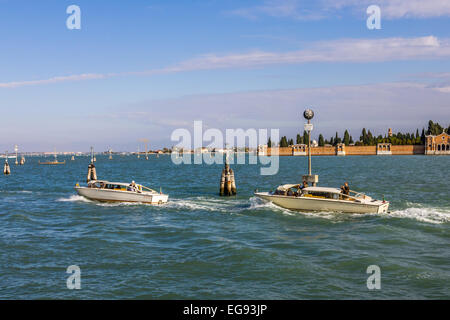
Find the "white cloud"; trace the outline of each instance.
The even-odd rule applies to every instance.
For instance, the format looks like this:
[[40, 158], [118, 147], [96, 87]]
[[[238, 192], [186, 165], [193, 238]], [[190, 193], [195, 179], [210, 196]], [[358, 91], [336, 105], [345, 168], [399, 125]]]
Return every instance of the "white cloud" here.
[[[358, 138], [362, 127], [370, 128], [377, 135], [387, 132], [387, 128], [392, 127], [395, 132], [408, 130], [411, 132], [426, 125], [429, 119], [437, 120], [448, 119], [449, 92], [444, 90], [438, 91], [424, 83], [401, 82], [364, 85], [306, 88], [285, 90], [256, 91], [236, 93], [185, 96], [180, 98], [148, 101], [119, 107], [118, 110], [128, 109], [130, 113], [119, 111], [124, 121], [133, 121], [146, 127], [158, 128], [168, 136], [173, 129], [181, 127], [189, 129], [194, 120], [202, 120], [205, 126], [222, 129], [231, 128], [280, 128], [282, 134], [293, 136], [302, 129], [303, 120], [302, 113], [306, 106], [311, 106], [315, 111], [315, 135], [322, 133], [329, 137], [337, 131], [342, 134], [345, 129], [349, 129], [354, 138]], [[171, 119], [172, 123], [168, 123], [163, 119]], [[139, 117], [134, 116], [138, 113]]]
[[193, 59], [184, 61], [174, 66], [158, 69], [130, 72], [102, 74], [86, 74], [55, 77], [49, 79], [7, 82], [0, 83], [0, 88], [13, 88], [22, 86], [47, 84], [61, 82], [100, 79], [121, 76], [166, 74], [202, 70], [208, 70], [228, 68], [240, 68], [259, 67], [269, 65], [285, 64], [322, 63], [334, 63], [345, 62], [360, 63], [411, 60], [432, 60], [450, 57], [450, 39], [439, 39], [433, 36], [426, 37], [408, 38], [360, 39], [345, 39], [312, 43], [303, 49], [295, 51], [281, 52], [253, 51], [254, 52], [223, 55], [209, 54]]
[[266, 0], [261, 5], [245, 8], [241, 8], [231, 11], [231, 14], [254, 20], [263, 15], [279, 18], [292, 18], [298, 20], [315, 20], [324, 18], [323, 14], [316, 10], [307, 7], [305, 1], [295, 0]]
[[268, 0], [259, 5], [245, 8], [240, 8], [230, 12], [232, 14], [251, 19], [256, 19], [262, 16], [268, 16], [280, 18], [291, 18], [299, 20], [311, 20], [329, 17], [340, 14], [343, 9], [348, 9], [358, 15], [365, 15], [365, 9], [370, 5], [376, 4], [381, 7], [382, 18], [392, 19], [407, 18], [432, 18], [437, 17], [450, 16], [450, 0], [344, 0], [321, 0], [314, 2], [315, 6], [311, 7], [311, 1], [301, 0]]
[[46, 79], [38, 80], [16, 81], [10, 82], [0, 83], [0, 88], [14, 88], [23, 86], [48, 84], [61, 82], [76, 81], [88, 80], [95, 79], [102, 79], [107, 77], [111, 75], [97, 74], [81, 74], [79, 75], [59, 76]]

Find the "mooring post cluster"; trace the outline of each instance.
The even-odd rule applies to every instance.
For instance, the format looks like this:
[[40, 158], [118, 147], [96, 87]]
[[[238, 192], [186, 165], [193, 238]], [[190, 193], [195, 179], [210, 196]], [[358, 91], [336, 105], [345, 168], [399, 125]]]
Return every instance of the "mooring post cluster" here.
[[7, 157], [8, 157], [8, 152], [6, 150], [5, 156], [5, 160], [4, 169], [3, 171], [4, 175], [9, 175], [11, 172]]
[[97, 180], [96, 167], [95, 169], [94, 160], [94, 156], [93, 149], [91, 146], [91, 161], [89, 165], [88, 166], [87, 183], [89, 183], [89, 181]]
[[236, 195], [237, 193], [234, 172], [230, 167], [228, 163], [226, 161], [224, 169], [223, 168], [221, 177], [220, 186], [220, 195], [223, 196], [229, 196]]

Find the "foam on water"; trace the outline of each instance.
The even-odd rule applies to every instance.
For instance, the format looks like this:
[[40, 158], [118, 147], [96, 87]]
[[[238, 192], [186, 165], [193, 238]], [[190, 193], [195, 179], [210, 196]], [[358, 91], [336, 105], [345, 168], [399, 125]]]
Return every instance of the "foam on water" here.
[[[407, 203], [415, 206], [400, 210], [393, 210], [386, 214], [376, 214], [372, 213], [362, 214], [350, 214], [327, 212], [312, 212], [294, 211], [280, 207], [270, 202], [265, 201], [257, 197], [251, 197], [247, 200], [234, 200], [229, 199], [225, 200], [205, 197], [195, 197], [184, 199], [169, 199], [168, 203], [161, 206], [167, 208], [188, 210], [191, 211], [202, 211], [226, 213], [232, 214], [247, 210], [268, 210], [280, 213], [290, 216], [299, 215], [315, 218], [321, 218], [338, 221], [345, 217], [359, 218], [367, 216], [377, 216], [414, 219], [418, 221], [430, 223], [439, 224], [450, 222], [450, 209], [440, 208], [425, 207], [419, 204]], [[138, 206], [140, 205], [153, 206], [150, 204], [131, 202], [111, 203], [105, 203], [92, 201], [79, 195], [71, 195], [70, 197], [57, 199], [57, 201], [64, 202], [79, 202], [92, 203], [99, 206], [111, 207], [124, 206]]]
[[236, 200], [226, 201], [218, 199], [212, 199], [205, 197], [194, 197], [196, 198], [180, 199], [169, 199], [169, 202], [165, 206], [170, 208], [179, 209], [185, 209], [193, 211], [201, 210], [204, 211], [210, 211], [226, 213], [231, 213], [239, 210], [240, 209], [235, 207], [243, 202]]
[[387, 215], [391, 217], [401, 218], [405, 218], [414, 219], [423, 222], [439, 224], [450, 222], [450, 210], [446, 210], [441, 208], [434, 208], [416, 207], [407, 208], [402, 210], [396, 210], [388, 213]]
[[72, 195], [68, 198], [60, 198], [55, 201], [64, 202], [92, 202], [92, 201], [79, 195]]
[[288, 215], [293, 215], [297, 214], [309, 217], [316, 217], [334, 220], [340, 220], [344, 217], [360, 218], [367, 216], [385, 216], [399, 218], [407, 218], [429, 223], [440, 224], [450, 222], [450, 210], [441, 208], [427, 208], [421, 205], [401, 210], [395, 210], [385, 214], [372, 213], [362, 214], [332, 213], [334, 212], [312, 212], [294, 211], [280, 207], [270, 202], [265, 201], [256, 197], [250, 198], [250, 209], [256, 210], [261, 209], [266, 209], [279, 212]]

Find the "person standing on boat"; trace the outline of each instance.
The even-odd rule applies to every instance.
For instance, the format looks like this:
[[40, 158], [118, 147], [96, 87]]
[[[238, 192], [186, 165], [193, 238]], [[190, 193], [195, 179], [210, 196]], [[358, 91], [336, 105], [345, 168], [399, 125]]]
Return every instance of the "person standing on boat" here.
[[[350, 191], [349, 185], [347, 181], [346, 181], [342, 187], [341, 185], [341, 190], [342, 194], [346, 195], [347, 196], [349, 195]], [[345, 197], [341, 197], [344, 199], [349, 198], [344, 196]]]
[[302, 185], [299, 185], [296, 193], [296, 196], [300, 196], [302, 193], [303, 189], [307, 188], [308, 186], [307, 182], [305, 181], [307, 180], [304, 180]]

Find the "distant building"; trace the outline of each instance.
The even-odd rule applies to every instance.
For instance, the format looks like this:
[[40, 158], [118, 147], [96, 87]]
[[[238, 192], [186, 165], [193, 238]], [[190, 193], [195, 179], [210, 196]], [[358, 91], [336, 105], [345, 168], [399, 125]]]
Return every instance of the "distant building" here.
[[346, 147], [344, 143], [338, 143], [336, 146], [336, 155], [339, 156], [345, 156], [346, 154], [345, 147]]
[[305, 144], [295, 144], [290, 146], [292, 149], [292, 154], [295, 156], [306, 155], [307, 153], [307, 145]]
[[391, 143], [378, 143], [377, 146], [377, 155], [392, 155], [392, 147]]
[[446, 154], [450, 155], [450, 135], [444, 132], [440, 134], [435, 136], [433, 135], [427, 135], [426, 137], [425, 150], [425, 154], [430, 155], [435, 155]]
[[388, 137], [392, 137], [392, 130], [390, 127], [388, 130]]

